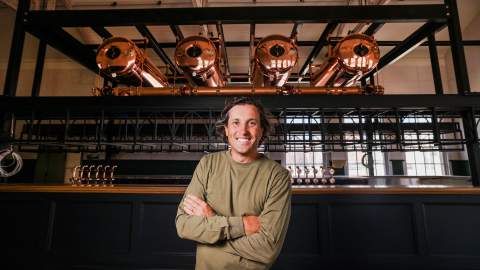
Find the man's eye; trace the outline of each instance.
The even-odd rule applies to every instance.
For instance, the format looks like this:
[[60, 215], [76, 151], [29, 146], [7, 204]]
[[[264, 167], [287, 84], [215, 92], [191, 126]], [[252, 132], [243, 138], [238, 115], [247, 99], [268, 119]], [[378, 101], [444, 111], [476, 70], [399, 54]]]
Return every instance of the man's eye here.
[[258, 124], [255, 122], [250, 122], [250, 126], [256, 126]]

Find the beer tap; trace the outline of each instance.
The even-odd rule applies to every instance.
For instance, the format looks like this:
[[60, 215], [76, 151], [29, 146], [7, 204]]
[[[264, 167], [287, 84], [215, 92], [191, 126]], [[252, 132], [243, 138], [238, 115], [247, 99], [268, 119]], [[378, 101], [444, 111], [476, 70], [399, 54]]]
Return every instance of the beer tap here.
[[81, 175], [77, 176], [77, 170], [79, 170], [81, 166], [75, 166], [73, 172], [71, 179], [70, 179], [72, 183], [72, 186], [76, 186], [78, 182], [79, 178], [80, 180], [80, 176]]
[[103, 186], [106, 186], [107, 180], [107, 169], [110, 169], [111, 167], [110, 165], [106, 165], [104, 168], [103, 182]]
[[100, 176], [100, 171], [102, 167], [103, 169], [103, 165], [99, 165], [96, 167], [95, 182], [96, 182], [95, 186], [99, 186], [99, 183], [101, 179], [99, 176]]
[[114, 165], [111, 170], [110, 177], [109, 176], [110, 180], [110, 185], [111, 187], [115, 186], [113, 184], [114, 179], [115, 181], [114, 177], [114, 173], [115, 169], [119, 166], [115, 165]]
[[309, 175], [310, 171], [307, 166], [304, 166], [305, 178], [305, 184], [310, 184], [310, 180]]
[[312, 165], [312, 168], [314, 177], [313, 182], [314, 184], [318, 184], [319, 182], [319, 181], [317, 177], [317, 175], [318, 171], [316, 167]]
[[297, 182], [298, 184], [302, 184], [303, 181], [302, 180], [300, 177], [301, 173], [302, 173], [302, 169], [298, 166], [296, 166]]
[[91, 186], [91, 180], [93, 183], [93, 178], [91, 176], [93, 169], [94, 171], [95, 165], [91, 165], [90, 167], [89, 165], [88, 174], [88, 180], [87, 184], [88, 182], [87, 186]]
[[86, 170], [88, 170], [88, 165], [85, 165], [81, 167], [80, 176], [80, 186], [84, 186], [84, 183], [88, 181]]
[[292, 171], [292, 167], [290, 166], [288, 166], [287, 169], [289, 173], [291, 184], [294, 184], [294, 181], [292, 173], [293, 173]]
[[327, 179], [325, 178], [326, 172], [327, 168], [326, 170], [323, 166], [320, 166], [320, 168], [322, 175], [321, 182], [322, 184], [326, 184], [327, 183]]

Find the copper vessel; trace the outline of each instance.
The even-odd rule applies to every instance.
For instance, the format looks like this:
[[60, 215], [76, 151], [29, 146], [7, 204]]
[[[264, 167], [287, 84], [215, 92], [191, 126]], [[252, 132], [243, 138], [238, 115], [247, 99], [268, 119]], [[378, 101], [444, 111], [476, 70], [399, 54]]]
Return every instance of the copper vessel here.
[[105, 40], [99, 47], [97, 52], [96, 61], [102, 75], [110, 77], [115, 82], [131, 86], [168, 87], [168, 81], [166, 77], [145, 54], [145, 52], [138, 48], [135, 43], [128, 39], [123, 37], [112, 37]]
[[319, 66], [318, 70], [314, 71], [311, 80], [311, 86], [326, 86], [341, 87], [353, 85], [364, 75], [376, 68], [380, 58], [379, 48], [374, 38], [363, 34], [352, 34], [342, 39], [335, 47], [332, 53], [326, 62]]
[[225, 80], [223, 75], [220, 70], [219, 59], [219, 53], [214, 43], [208, 38], [201, 36], [192, 36], [182, 40], [182, 41], [177, 44], [175, 52], [175, 61], [178, 67], [182, 69], [193, 86], [221, 87], [225, 85]]
[[253, 82], [255, 86], [275, 86], [282, 87], [287, 81], [288, 77], [298, 60], [298, 49], [293, 40], [287, 37], [280, 35], [272, 35], [264, 38], [259, 42], [255, 49], [254, 57], [253, 78]]

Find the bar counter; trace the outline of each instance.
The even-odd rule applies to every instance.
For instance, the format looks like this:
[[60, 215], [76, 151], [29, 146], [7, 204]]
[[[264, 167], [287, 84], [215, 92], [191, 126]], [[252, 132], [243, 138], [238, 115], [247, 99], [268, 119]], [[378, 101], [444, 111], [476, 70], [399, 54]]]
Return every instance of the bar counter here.
[[[383, 185], [307, 186], [293, 186], [292, 215], [283, 249], [273, 269], [480, 269], [480, 189], [467, 186], [437, 185], [391, 186]], [[60, 185], [0, 184], [0, 212], [2, 216], [0, 224], [0, 244], [5, 251], [0, 262], [0, 269], [193, 269], [195, 260], [195, 244], [191, 241], [181, 239], [176, 235], [175, 216], [177, 207], [186, 186], [162, 186], [116, 185], [112, 187], [95, 187]]]
[[[405, 185], [401, 186], [377, 185], [344, 185], [340, 186], [332, 185], [305, 185], [303, 186], [294, 186], [292, 189], [292, 195], [310, 195], [333, 194], [438, 194], [465, 195], [469, 194], [474, 195], [480, 195], [480, 188], [476, 188], [468, 186], [430, 185]], [[180, 185], [117, 185], [104, 187], [86, 186], [79, 186], [52, 184], [0, 184], [0, 192], [29, 192], [52, 193], [102, 193], [125, 194], [172, 194], [181, 195], [185, 192], [186, 186]]]

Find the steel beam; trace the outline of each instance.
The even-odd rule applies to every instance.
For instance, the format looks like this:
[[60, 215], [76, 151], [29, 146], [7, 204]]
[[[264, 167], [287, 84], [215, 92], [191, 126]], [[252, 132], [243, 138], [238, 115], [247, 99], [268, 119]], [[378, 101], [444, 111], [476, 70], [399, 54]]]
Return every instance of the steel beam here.
[[[30, 116], [32, 110], [46, 112], [59, 112], [63, 114], [68, 107], [73, 111], [77, 111], [89, 113], [96, 111], [100, 108], [109, 108], [117, 111], [125, 112], [132, 108], [142, 107], [146, 110], [161, 111], [185, 110], [189, 111], [202, 110], [222, 110], [227, 96], [185, 96], [179, 97], [171, 96], [146, 96], [114, 97], [40, 97], [36, 98], [24, 97], [0, 97], [0, 108], [6, 112], [25, 113]], [[478, 108], [480, 103], [480, 95], [461, 96], [457, 95], [422, 95], [395, 95], [373, 96], [358, 96], [354, 95], [348, 96], [319, 95], [263, 96], [257, 96], [267, 108], [273, 111], [280, 111], [285, 108], [296, 109], [315, 109], [322, 108], [334, 111], [344, 109], [354, 110], [360, 108], [376, 110], [381, 109], [402, 108], [431, 110], [434, 106], [439, 115], [442, 111], [462, 111], [469, 107]]]
[[179, 74], [181, 73], [179, 69], [173, 63], [165, 52], [158, 44], [155, 38], [148, 29], [145, 25], [136, 25], [137, 30], [146, 38], [148, 39], [150, 44], [151, 44], [152, 48], [162, 60], [169, 68], [174, 74]]
[[[226, 47], [250, 47], [250, 41], [227, 41], [225, 43]], [[318, 41], [297, 41], [295, 45], [302, 47], [312, 47], [318, 44]], [[400, 45], [403, 41], [376, 41], [379, 46], [396, 46]], [[462, 42], [463, 46], [480, 46], [480, 40], [464, 40]], [[175, 48], [177, 43], [171, 42], [167, 42], [165, 43], [158, 43], [159, 48]], [[448, 41], [435, 41], [434, 46], [449, 46], [452, 44]], [[100, 44], [88, 44], [87, 47], [93, 50], [98, 48]], [[323, 46], [330, 45], [334, 45], [337, 43], [333, 41], [329, 42], [327, 41], [324, 43], [319, 44]], [[419, 45], [422, 46], [429, 46], [429, 42], [424, 42]], [[146, 46], [151, 48], [150, 44]]]
[[374, 75], [380, 70], [388, 65], [393, 63], [409, 52], [414, 49], [421, 44], [422, 40], [435, 33], [441, 30], [441, 29], [447, 25], [444, 23], [429, 22], [421, 26], [418, 30], [417, 30], [409, 36], [397, 46], [391, 50], [379, 60], [379, 63], [374, 71], [366, 75], [362, 78], [370, 77]]
[[34, 97], [38, 97], [40, 92], [44, 66], [46, 52], [47, 46], [46, 42], [42, 40], [40, 40], [39, 46], [38, 48], [36, 61], [34, 77], [31, 96]]
[[109, 38], [113, 36], [105, 27], [99, 26], [92, 26], [91, 28], [103, 39], [105, 39]]
[[479, 136], [477, 132], [476, 124], [474, 115], [473, 110], [467, 110], [463, 115], [462, 121], [466, 140], [467, 140], [466, 145], [467, 152], [469, 163], [470, 171], [472, 179], [472, 184], [477, 187], [480, 186], [480, 149]]
[[27, 14], [30, 6], [30, 0], [23, 1], [18, 1], [18, 6], [16, 14], [15, 22], [12, 40], [10, 50], [9, 58], [5, 80], [4, 89], [3, 95], [8, 96], [15, 96], [17, 87], [21, 64], [24, 44], [25, 36], [25, 29], [23, 24], [24, 20], [25, 14]]
[[384, 25], [384, 23], [372, 23], [367, 29], [364, 33], [364, 34], [372, 36], [373, 35], [379, 31]]
[[[179, 26], [177, 25], [170, 25], [170, 28], [172, 32], [176, 38], [176, 40], [177, 42], [183, 40], [184, 38], [184, 36]], [[174, 46], [172, 47], [175, 47], [175, 43]]]
[[435, 45], [435, 37], [433, 34], [428, 36], [429, 50], [430, 57], [432, 70], [433, 78], [435, 88], [435, 92], [438, 96], [439, 95], [443, 94], [443, 88], [441, 74], [438, 56], [437, 49]]
[[445, 0], [446, 5], [449, 12], [448, 24], [448, 28], [451, 44], [451, 50], [454, 67], [457, 90], [459, 94], [466, 94], [470, 93], [470, 87], [467, 68], [465, 57], [464, 49], [462, 45], [462, 35], [460, 26], [459, 17], [456, 0]]
[[[326, 43], [329, 36], [334, 30], [337, 27], [338, 23], [329, 23], [325, 28], [319, 39], [302, 66], [299, 72], [299, 74], [304, 75], [307, 73], [309, 66], [315, 59], [318, 55], [323, 47]], [[302, 78], [299, 78], [300, 82]]]
[[29, 24], [27, 27], [27, 31], [31, 33], [40, 39], [44, 41], [49, 45], [72, 59], [76, 61], [95, 73], [98, 73], [98, 68], [96, 62], [96, 55], [93, 51], [62, 29], [60, 28], [50, 27], [46, 28], [42, 27], [38, 27]]
[[224, 71], [228, 81], [230, 81], [230, 70], [227, 52], [225, 44], [225, 38], [223, 30], [223, 27], [221, 23], [217, 23], [216, 26], [217, 31], [219, 39], [221, 50], [222, 58], [224, 62]]
[[102, 10], [81, 10], [33, 11], [28, 14], [28, 20], [34, 24], [46, 26], [78, 27], [89, 26], [127, 26], [140, 24], [147, 25], [176, 25], [181, 20], [182, 25], [214, 24], [218, 23], [227, 24], [276, 23], [320, 23], [341, 22], [345, 23], [364, 22], [380, 23], [385, 22], [424, 22], [429, 21], [446, 22], [446, 11], [444, 5], [416, 5], [412, 6], [400, 5], [391, 6], [383, 5], [373, 6], [282, 6], [225, 7], [193, 8], [126, 9]]

